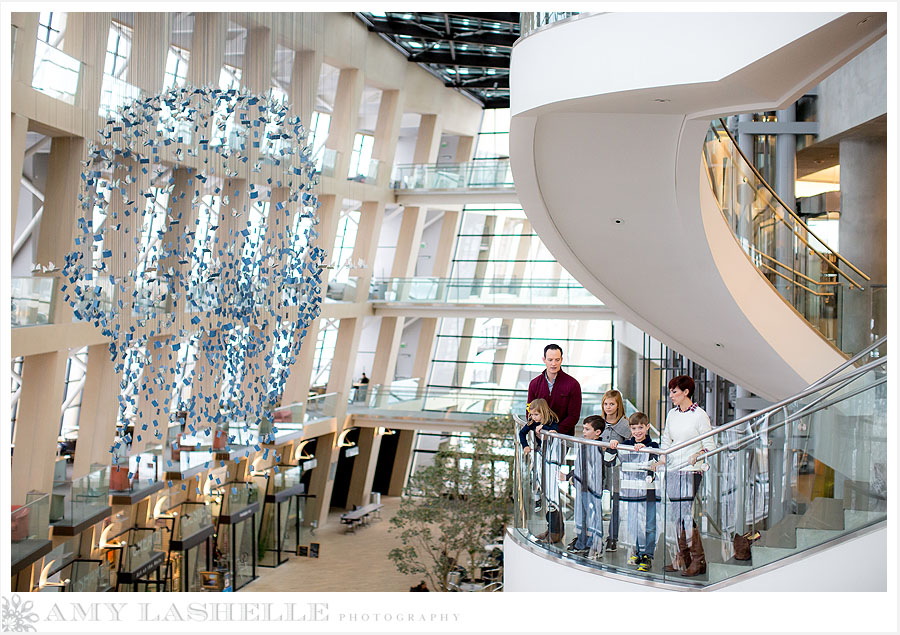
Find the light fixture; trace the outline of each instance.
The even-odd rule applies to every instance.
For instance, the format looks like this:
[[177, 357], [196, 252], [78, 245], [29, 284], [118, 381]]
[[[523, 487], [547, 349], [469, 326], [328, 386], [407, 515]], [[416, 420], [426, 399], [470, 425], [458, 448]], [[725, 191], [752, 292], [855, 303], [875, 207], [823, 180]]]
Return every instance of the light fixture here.
[[353, 447], [357, 444], [351, 442], [347, 442], [346, 438], [349, 434], [354, 428], [351, 427], [346, 429], [342, 432], [338, 438], [336, 447]]
[[724, 348], [723, 344], [721, 343], [714, 343], [715, 347], [720, 348]]
[[70, 582], [70, 578], [59, 582], [47, 582], [48, 573], [55, 561], [54, 559], [48, 562], [43, 568], [39, 577], [38, 590], [43, 589], [46, 587], [64, 587]]
[[662, 98], [656, 98], [652, 101], [659, 103], [667, 103], [671, 101], [670, 99]]
[[620, 225], [624, 223], [624, 219], [620, 218], [616, 218], [612, 220], [614, 224]]
[[108, 540], [108, 536], [114, 525], [112, 523], [106, 526], [101, 533], [98, 545], [99, 548], [104, 549], [114, 549], [123, 548], [128, 544], [124, 541], [118, 541], [114, 543], [110, 543]]
[[300, 442], [295, 449], [293, 456], [294, 460], [298, 461], [308, 460], [314, 458], [313, 455], [305, 454], [305, 447], [310, 443], [311, 439], [307, 439]]
[[163, 513], [163, 505], [169, 497], [168, 495], [162, 495], [157, 501], [155, 506], [153, 515], [154, 519], [173, 519], [177, 516], [177, 512], [171, 513]]
[[377, 427], [377, 434], [379, 435], [386, 436], [395, 435], [398, 431], [384, 427]]

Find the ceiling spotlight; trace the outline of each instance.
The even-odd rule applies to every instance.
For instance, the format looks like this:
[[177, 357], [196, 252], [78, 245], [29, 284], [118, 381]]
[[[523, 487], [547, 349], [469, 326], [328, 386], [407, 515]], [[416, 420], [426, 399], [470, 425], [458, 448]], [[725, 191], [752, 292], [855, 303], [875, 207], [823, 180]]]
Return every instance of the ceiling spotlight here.
[[613, 220], [614, 224], [620, 225], [624, 223], [624, 219], [620, 218], [616, 218], [614, 219]]
[[660, 98], [656, 98], [652, 101], [659, 103], [666, 103], [671, 101], [670, 99]]
[[857, 26], [860, 26], [868, 22], [871, 16], [867, 16], [867, 17], [857, 23]]
[[723, 348], [723, 344], [719, 343], [715, 343], [715, 347], [719, 348]]

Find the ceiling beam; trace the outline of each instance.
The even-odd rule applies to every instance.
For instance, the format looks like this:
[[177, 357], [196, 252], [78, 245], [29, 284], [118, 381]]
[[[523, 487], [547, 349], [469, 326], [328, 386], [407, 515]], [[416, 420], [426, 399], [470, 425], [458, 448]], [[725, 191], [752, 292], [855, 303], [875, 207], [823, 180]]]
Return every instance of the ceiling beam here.
[[426, 51], [416, 55], [410, 56], [409, 61], [426, 64], [438, 64], [451, 66], [508, 69], [510, 61], [509, 57], [472, 54], [457, 52], [455, 56], [451, 56], [449, 52], [431, 51]]
[[461, 79], [465, 76], [460, 76], [459, 81], [445, 81], [445, 86], [457, 88], [486, 88], [509, 89], [509, 75], [484, 75], [486, 76], [475, 78], [469, 80]]
[[450, 12], [450, 15], [472, 19], [477, 19], [518, 25], [520, 22], [520, 13], [462, 13]]
[[452, 42], [456, 44], [482, 44], [492, 46], [499, 46], [511, 48], [519, 36], [512, 34], [478, 31], [461, 31], [448, 33], [440, 33], [413, 22], [390, 20], [386, 21], [378, 20], [369, 27], [370, 31], [392, 35], [405, 35], [421, 39]]

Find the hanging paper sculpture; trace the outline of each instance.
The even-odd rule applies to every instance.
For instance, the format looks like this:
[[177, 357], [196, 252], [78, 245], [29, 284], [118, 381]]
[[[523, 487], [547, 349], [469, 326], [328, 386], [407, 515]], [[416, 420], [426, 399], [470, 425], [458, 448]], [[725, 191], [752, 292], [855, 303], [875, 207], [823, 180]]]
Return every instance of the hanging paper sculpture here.
[[135, 100], [108, 118], [97, 143], [91, 143], [81, 176], [81, 210], [74, 250], [66, 257], [62, 290], [78, 319], [93, 323], [110, 339], [109, 352], [123, 378], [119, 417], [134, 419], [134, 434], [117, 440], [111, 451], [118, 455], [124, 444], [164, 442], [169, 423], [185, 412], [185, 434], [213, 437], [217, 430], [261, 429], [256, 445], [266, 442], [272, 426], [272, 406], [277, 403], [308, 326], [320, 313], [322, 268], [325, 252], [315, 245], [318, 203], [312, 189], [317, 178], [305, 130], [286, 104], [274, 96], [214, 88], [176, 87], [156, 96]]

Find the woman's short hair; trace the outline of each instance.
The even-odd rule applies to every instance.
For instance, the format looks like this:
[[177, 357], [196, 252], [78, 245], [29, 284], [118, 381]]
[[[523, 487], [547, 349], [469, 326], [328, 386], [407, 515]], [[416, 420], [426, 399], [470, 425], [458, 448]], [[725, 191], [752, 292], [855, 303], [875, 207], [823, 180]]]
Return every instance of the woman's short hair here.
[[695, 382], [689, 375], [680, 375], [672, 378], [668, 383], [668, 387], [670, 390], [677, 388], [687, 393], [689, 398], [693, 398], [695, 389]]
[[608, 399], [614, 399], [617, 404], [616, 422], [625, 416], [625, 409], [623, 399], [619, 390], [612, 389], [605, 392], [601, 401], [601, 406]]

